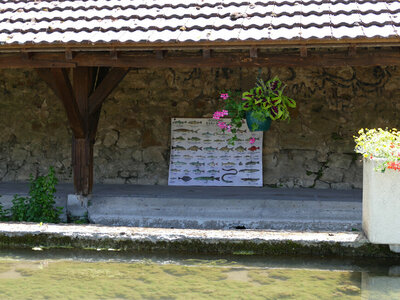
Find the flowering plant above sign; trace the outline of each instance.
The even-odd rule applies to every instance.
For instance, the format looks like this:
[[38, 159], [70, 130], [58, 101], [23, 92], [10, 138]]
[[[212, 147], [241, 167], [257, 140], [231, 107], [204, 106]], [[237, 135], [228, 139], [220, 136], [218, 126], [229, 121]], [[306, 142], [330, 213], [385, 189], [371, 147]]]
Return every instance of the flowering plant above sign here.
[[384, 172], [386, 168], [400, 171], [400, 132], [396, 128], [390, 129], [383, 129], [379, 128], [377, 129], [360, 129], [358, 132], [359, 135], [354, 137], [356, 143], [355, 152], [362, 154], [365, 158], [372, 159], [381, 159], [383, 162], [376, 167], [376, 171]]
[[[271, 121], [280, 120], [290, 120], [289, 108], [296, 108], [296, 102], [292, 99], [283, 94], [285, 86], [278, 77], [275, 77], [265, 82], [261, 79], [257, 79], [256, 86], [249, 91], [243, 93], [240, 91], [225, 91], [220, 94], [220, 98], [224, 101], [224, 106], [222, 110], [214, 113], [213, 118], [219, 121], [217, 124], [223, 132], [229, 132], [233, 134], [232, 138], [229, 140], [229, 144], [234, 144], [237, 139], [237, 133], [244, 123], [245, 118], [248, 126], [251, 131], [265, 131], [269, 129]], [[221, 119], [226, 116], [231, 119], [230, 123]], [[249, 142], [254, 144], [254, 139], [250, 138]]]

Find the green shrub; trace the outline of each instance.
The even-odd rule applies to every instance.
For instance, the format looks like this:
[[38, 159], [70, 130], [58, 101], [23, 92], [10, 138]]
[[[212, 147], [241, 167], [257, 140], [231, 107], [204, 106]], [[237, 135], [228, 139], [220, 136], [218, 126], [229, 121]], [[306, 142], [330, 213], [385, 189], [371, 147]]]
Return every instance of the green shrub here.
[[55, 195], [56, 189], [55, 187], [58, 181], [54, 173], [54, 169], [50, 167], [48, 175], [44, 176], [39, 176], [35, 180], [31, 174], [30, 179], [30, 188], [28, 196], [26, 197], [15, 195], [12, 201], [13, 205], [10, 210], [4, 210], [2, 206], [0, 208], [0, 219], [4, 220], [7, 215], [10, 221], [44, 222], [45, 223], [56, 223], [60, 222], [60, 216], [62, 212], [62, 207], [55, 207]]

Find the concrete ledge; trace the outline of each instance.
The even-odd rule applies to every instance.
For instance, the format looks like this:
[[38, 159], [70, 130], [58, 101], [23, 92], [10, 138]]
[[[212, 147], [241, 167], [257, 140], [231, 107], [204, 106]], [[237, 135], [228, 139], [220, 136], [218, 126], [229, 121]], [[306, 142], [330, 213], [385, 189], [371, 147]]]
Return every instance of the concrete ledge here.
[[229, 229], [242, 228], [246, 229], [303, 230], [350, 231], [354, 228], [361, 231], [361, 190], [355, 190], [344, 191], [336, 190], [291, 189], [223, 187], [178, 187], [156, 186], [135, 186], [134, 189], [115, 192], [115, 188], [110, 188], [101, 192], [94, 192], [88, 209], [88, 218], [92, 223], [115, 226], [209, 229]]
[[185, 229], [142, 228], [122, 227], [112, 227], [96, 225], [63, 225], [45, 224], [41, 225], [25, 223], [0, 223], [0, 247], [27, 248], [39, 247], [60, 248], [93, 249], [113, 249], [123, 251], [170, 251], [176, 253], [238, 254], [271, 255], [304, 255], [362, 257], [389, 257], [396, 260], [400, 259], [400, 255], [390, 251], [388, 245], [374, 245], [369, 243], [363, 233], [339, 232], [285, 232], [258, 230], [207, 230]]

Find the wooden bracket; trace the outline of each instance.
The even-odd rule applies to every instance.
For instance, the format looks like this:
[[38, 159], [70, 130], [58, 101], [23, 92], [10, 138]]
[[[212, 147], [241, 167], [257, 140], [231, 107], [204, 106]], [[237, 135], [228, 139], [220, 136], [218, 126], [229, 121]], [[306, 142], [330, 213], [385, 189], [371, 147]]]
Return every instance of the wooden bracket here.
[[117, 60], [119, 56], [118, 50], [117, 52], [114, 48], [114, 50], [110, 51], [110, 56], [113, 60]]
[[211, 50], [209, 49], [204, 49], [203, 48], [202, 53], [203, 58], [210, 58], [211, 56]]
[[101, 106], [104, 101], [108, 96], [125, 76], [129, 72], [129, 68], [112, 68], [101, 82], [94, 92], [90, 95], [89, 100], [89, 115], [95, 114]]
[[68, 62], [69, 61], [73, 59], [73, 51], [72, 53], [71, 49], [67, 48], [65, 51], [65, 58]]
[[308, 55], [308, 51], [307, 47], [303, 46], [305, 47], [301, 47], [300, 50], [300, 56], [303, 57], [307, 57]]
[[158, 59], [164, 59], [164, 58], [166, 55], [167, 51], [165, 50], [156, 50], [155, 52], [157, 60]]
[[258, 56], [258, 49], [256, 48], [250, 48], [250, 58], [257, 58]]
[[27, 50], [22, 50], [21, 53], [22, 58], [26, 60], [28, 60], [32, 59], [33, 53], [31, 52], [25, 51]]
[[357, 52], [357, 46], [354, 44], [352, 45], [348, 48], [348, 55], [351, 56], [355, 56]]

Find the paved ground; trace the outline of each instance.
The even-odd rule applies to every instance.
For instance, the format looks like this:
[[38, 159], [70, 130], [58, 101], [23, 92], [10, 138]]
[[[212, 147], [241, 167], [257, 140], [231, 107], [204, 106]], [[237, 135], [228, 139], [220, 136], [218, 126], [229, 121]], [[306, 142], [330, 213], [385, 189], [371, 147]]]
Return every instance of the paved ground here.
[[[209, 229], [258, 229], [348, 231], [361, 229], [361, 190], [282, 189], [241, 187], [179, 187], [157, 186], [117, 185], [104, 185], [96, 184], [88, 209], [88, 217], [92, 223], [119, 226]], [[12, 196], [17, 193], [21, 194], [28, 191], [28, 184], [18, 184], [0, 183], [0, 200], [6, 208], [11, 205]], [[67, 207], [67, 194], [73, 193], [72, 184], [59, 184], [57, 198], [57, 205]]]

